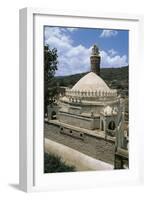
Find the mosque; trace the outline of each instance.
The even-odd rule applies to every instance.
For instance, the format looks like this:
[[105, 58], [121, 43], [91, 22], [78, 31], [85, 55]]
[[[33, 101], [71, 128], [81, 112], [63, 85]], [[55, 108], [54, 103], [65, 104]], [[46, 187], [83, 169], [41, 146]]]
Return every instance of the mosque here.
[[[101, 58], [100, 53], [98, 47], [94, 44], [90, 57], [91, 67], [91, 71], [83, 77], [71, 88], [66, 88], [65, 93], [60, 96], [57, 106], [49, 106], [48, 111], [48, 120], [52, 123], [58, 125], [60, 134], [64, 134], [66, 140], [66, 135], [70, 136], [76, 140], [80, 139], [84, 142], [91, 139], [87, 139], [93, 137], [97, 139], [97, 146], [100, 142], [100, 152], [97, 156], [97, 158], [104, 161], [112, 164], [113, 163], [116, 168], [123, 168], [124, 163], [128, 166], [128, 154], [126, 153], [128, 146], [124, 146], [124, 124], [125, 102], [117, 93], [117, 90], [110, 88], [100, 76], [100, 66]], [[121, 156], [116, 149], [125, 149], [125, 155], [121, 152]], [[117, 151], [116, 162], [115, 161], [115, 154]]]

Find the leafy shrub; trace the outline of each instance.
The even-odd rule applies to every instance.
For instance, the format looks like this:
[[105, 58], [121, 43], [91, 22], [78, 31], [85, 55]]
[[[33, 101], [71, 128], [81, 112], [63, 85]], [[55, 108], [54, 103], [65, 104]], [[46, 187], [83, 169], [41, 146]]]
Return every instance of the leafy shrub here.
[[64, 163], [61, 159], [61, 158], [52, 154], [45, 153], [44, 156], [44, 173], [48, 173], [63, 172], [71, 172], [75, 171], [75, 167], [73, 166], [69, 166]]

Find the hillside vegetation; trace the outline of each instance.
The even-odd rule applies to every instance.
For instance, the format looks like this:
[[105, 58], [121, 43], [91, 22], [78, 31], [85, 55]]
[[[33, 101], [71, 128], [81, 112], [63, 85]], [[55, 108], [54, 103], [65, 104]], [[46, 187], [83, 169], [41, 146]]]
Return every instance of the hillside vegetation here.
[[[123, 95], [129, 96], [128, 95], [128, 66], [124, 67], [118, 68], [102, 68], [100, 74], [100, 75], [111, 88], [116, 89]], [[85, 75], [88, 73], [88, 72], [86, 73], [76, 74], [67, 76], [63, 76], [57, 77], [55, 78], [60, 86], [69, 87], [71, 87], [79, 80]]]
[[75, 171], [75, 167], [73, 166], [69, 166], [62, 161], [61, 158], [52, 154], [49, 154], [45, 153], [44, 156], [44, 172], [47, 173], [63, 172], [71, 172]]

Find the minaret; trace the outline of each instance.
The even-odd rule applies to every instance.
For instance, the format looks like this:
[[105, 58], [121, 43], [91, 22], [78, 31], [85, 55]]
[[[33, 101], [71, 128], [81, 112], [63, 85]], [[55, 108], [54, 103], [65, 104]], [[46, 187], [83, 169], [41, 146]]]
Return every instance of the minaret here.
[[91, 57], [90, 55], [91, 67], [91, 71], [97, 74], [98, 75], [100, 75], [100, 65], [101, 57], [100, 56], [98, 47], [95, 45], [93, 45], [92, 50]]

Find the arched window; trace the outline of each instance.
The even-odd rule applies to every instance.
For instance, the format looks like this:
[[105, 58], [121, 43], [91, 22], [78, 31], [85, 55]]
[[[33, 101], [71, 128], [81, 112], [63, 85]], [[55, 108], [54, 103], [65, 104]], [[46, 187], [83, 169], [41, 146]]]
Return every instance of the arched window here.
[[109, 131], [110, 130], [114, 130], [115, 128], [115, 122], [114, 121], [110, 121], [109, 125], [108, 126]]
[[56, 112], [54, 111], [52, 111], [51, 116], [52, 121], [53, 120], [56, 119]]

